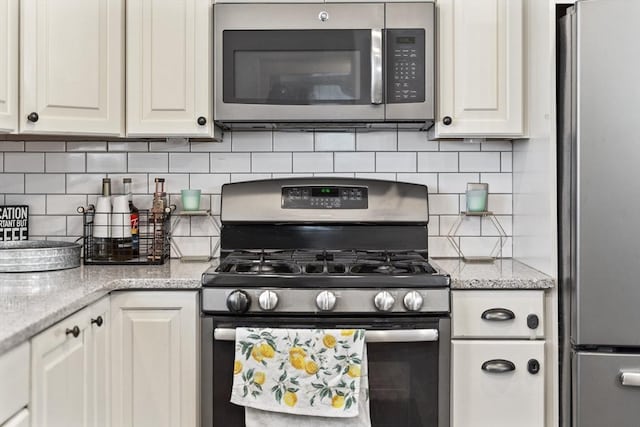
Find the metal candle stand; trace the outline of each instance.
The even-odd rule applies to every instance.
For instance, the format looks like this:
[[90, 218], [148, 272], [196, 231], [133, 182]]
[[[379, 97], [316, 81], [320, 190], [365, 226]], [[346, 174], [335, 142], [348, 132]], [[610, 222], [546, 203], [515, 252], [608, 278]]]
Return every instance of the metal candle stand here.
[[[502, 258], [502, 250], [507, 240], [507, 235], [497, 218], [491, 211], [473, 212], [466, 212], [464, 211], [460, 213], [447, 234], [447, 238], [458, 254], [458, 256], [467, 262], [493, 262], [497, 258]], [[468, 256], [464, 254], [461, 247], [456, 240], [457, 234], [466, 217], [475, 217], [488, 218], [497, 230], [498, 236], [496, 243], [490, 252], [489, 256]]]

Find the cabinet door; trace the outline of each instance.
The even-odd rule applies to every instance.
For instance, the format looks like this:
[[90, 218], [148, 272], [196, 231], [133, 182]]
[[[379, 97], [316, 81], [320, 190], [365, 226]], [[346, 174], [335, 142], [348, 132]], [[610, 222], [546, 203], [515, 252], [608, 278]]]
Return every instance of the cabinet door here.
[[18, 55], [19, 0], [0, 0], [0, 133], [13, 132], [17, 131], [18, 109]]
[[[544, 408], [544, 341], [461, 341], [453, 340], [452, 345], [452, 380], [451, 385], [452, 427], [544, 427]], [[533, 359], [538, 362], [538, 370], [529, 371], [529, 365]]]
[[524, 133], [523, 34], [523, 0], [438, 0], [439, 34], [439, 106], [436, 124], [436, 136], [442, 137], [493, 136], [520, 136]]
[[153, 427], [174, 426], [191, 427], [197, 425], [198, 398], [197, 389], [197, 323], [198, 319], [197, 302], [197, 291], [169, 291], [163, 292], [143, 291], [139, 292], [115, 292], [111, 297], [112, 319], [112, 424], [119, 426]]
[[[88, 372], [90, 363], [89, 354], [90, 321], [88, 310], [82, 310], [41, 333], [32, 339], [32, 377], [31, 406], [33, 425], [38, 427], [57, 426], [89, 426], [88, 419]], [[72, 332], [76, 326], [80, 333], [75, 337]]]
[[88, 353], [89, 365], [87, 381], [88, 385], [87, 405], [88, 419], [87, 427], [110, 427], [111, 409], [111, 392], [110, 384], [111, 380], [110, 347], [110, 313], [109, 296], [89, 307], [90, 324], [88, 346]]
[[124, 11], [123, 0], [23, 0], [21, 12], [21, 87], [20, 130], [24, 133], [39, 133], [92, 134], [120, 136], [124, 132]]
[[211, 48], [212, 2], [208, 0], [132, 0], [127, 2], [127, 136], [212, 136], [212, 97]]

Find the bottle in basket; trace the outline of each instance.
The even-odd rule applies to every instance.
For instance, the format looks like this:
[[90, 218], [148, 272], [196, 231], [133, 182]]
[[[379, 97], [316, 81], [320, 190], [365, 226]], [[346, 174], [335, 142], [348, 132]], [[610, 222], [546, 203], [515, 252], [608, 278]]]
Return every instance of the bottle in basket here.
[[153, 235], [151, 249], [148, 257], [150, 260], [157, 261], [162, 260], [165, 247], [165, 226], [164, 222], [166, 213], [165, 211], [167, 207], [167, 196], [164, 190], [164, 184], [165, 180], [162, 178], [155, 178], [155, 189], [150, 221], [153, 229]]
[[111, 215], [112, 211], [111, 200], [111, 181], [109, 177], [102, 180], [102, 196], [99, 196], [96, 203], [96, 210], [92, 234], [93, 240], [88, 258], [92, 258], [98, 260], [109, 260], [112, 255], [111, 226]]
[[132, 189], [131, 191], [132, 182], [131, 178], [123, 178], [123, 182], [124, 192], [128, 199], [128, 206], [130, 214], [131, 233], [132, 241], [132, 254], [134, 258], [139, 257], [139, 211], [137, 207], [133, 204], [132, 197]]

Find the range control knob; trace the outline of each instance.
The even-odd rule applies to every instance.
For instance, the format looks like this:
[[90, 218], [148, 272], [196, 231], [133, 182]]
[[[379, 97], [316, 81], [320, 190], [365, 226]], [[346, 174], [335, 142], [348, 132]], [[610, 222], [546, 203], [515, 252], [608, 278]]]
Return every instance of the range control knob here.
[[409, 311], [419, 311], [423, 304], [423, 296], [419, 292], [415, 291], [410, 291], [404, 297], [403, 301], [405, 308]]
[[259, 297], [259, 305], [262, 310], [267, 311], [271, 311], [275, 309], [277, 305], [279, 300], [277, 294], [273, 291], [268, 290], [261, 293]]
[[387, 291], [380, 291], [374, 298], [374, 304], [376, 308], [380, 311], [390, 311], [395, 303], [395, 298]]
[[242, 314], [247, 312], [251, 304], [251, 299], [249, 295], [245, 291], [239, 290], [235, 290], [228, 295], [226, 302], [227, 307], [231, 312], [236, 313]]
[[330, 291], [322, 291], [317, 295], [316, 300], [316, 304], [318, 308], [322, 311], [329, 311], [333, 310], [336, 304], [336, 297], [334, 293]]

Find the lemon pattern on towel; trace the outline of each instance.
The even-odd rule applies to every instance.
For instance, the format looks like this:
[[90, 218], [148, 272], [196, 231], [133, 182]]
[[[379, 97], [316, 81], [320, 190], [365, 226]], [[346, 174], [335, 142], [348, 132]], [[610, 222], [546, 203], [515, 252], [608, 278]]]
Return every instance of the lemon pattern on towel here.
[[346, 330], [259, 329], [247, 328], [238, 328], [236, 332], [236, 358], [233, 369], [234, 377], [234, 386], [232, 402], [265, 410], [307, 414], [316, 412], [326, 414], [327, 409], [333, 412], [344, 412], [333, 416], [355, 416], [358, 412], [357, 405], [360, 394], [365, 331], [352, 329]]

